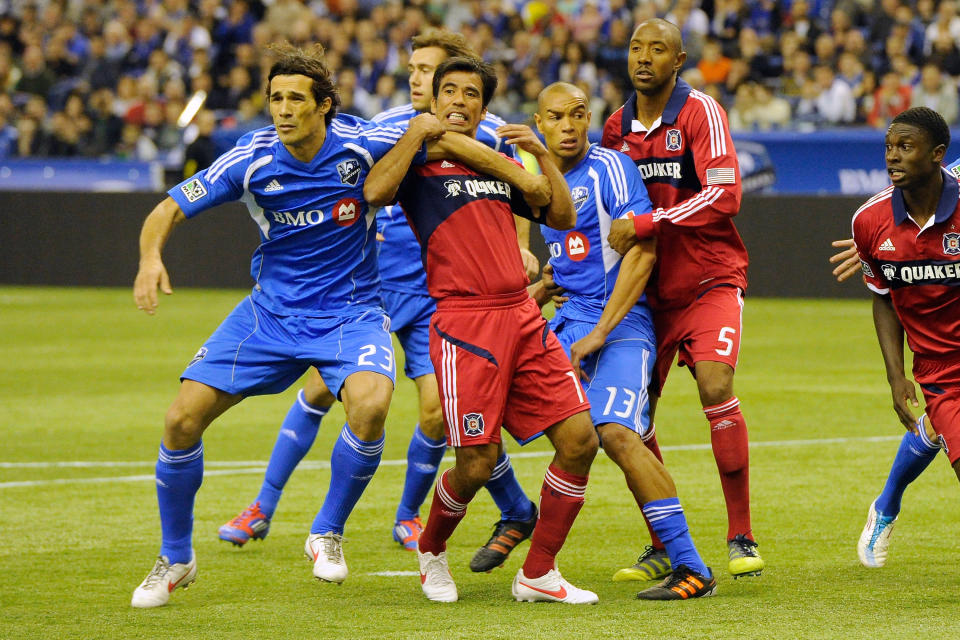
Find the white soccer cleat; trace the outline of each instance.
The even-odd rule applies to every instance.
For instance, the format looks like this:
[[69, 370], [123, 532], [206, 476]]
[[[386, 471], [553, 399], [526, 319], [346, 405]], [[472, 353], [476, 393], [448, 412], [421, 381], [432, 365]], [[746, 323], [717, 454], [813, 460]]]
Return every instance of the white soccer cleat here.
[[435, 602], [456, 602], [458, 598], [457, 588], [450, 572], [445, 551], [441, 552], [437, 555], [427, 552], [426, 553], [418, 551], [419, 569], [422, 590], [428, 599]]
[[596, 604], [599, 600], [598, 596], [593, 592], [575, 587], [562, 577], [559, 571], [556, 567], [543, 576], [533, 579], [527, 578], [524, 574], [522, 568], [517, 572], [512, 585], [512, 594], [518, 602], [559, 602], [571, 604]]
[[197, 574], [197, 567], [195, 554], [191, 549], [191, 559], [189, 563], [175, 563], [171, 565], [167, 557], [162, 555], [158, 557], [154, 567], [143, 581], [134, 591], [131, 602], [132, 606], [138, 608], [149, 608], [162, 606], [167, 604], [174, 589], [179, 588], [185, 589], [195, 581]]
[[897, 518], [885, 516], [876, 511], [875, 500], [870, 506], [868, 513], [868, 518], [858, 542], [857, 551], [861, 564], [869, 568], [878, 568], [883, 567], [886, 561], [889, 544], [894, 524]]
[[330, 532], [323, 534], [311, 534], [307, 539], [305, 545], [305, 555], [314, 562], [313, 574], [318, 580], [340, 584], [345, 580], [348, 574], [348, 569], [344, 557], [342, 547], [343, 537], [339, 534]]

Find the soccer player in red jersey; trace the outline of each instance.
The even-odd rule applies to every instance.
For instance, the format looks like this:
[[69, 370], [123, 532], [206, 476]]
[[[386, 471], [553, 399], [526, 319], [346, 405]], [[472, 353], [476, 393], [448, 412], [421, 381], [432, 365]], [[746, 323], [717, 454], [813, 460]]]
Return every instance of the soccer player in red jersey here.
[[[883, 566], [894, 521], [899, 511], [903, 489], [927, 467], [942, 446], [960, 479], [960, 287], [960, 187], [955, 176], [940, 166], [950, 140], [949, 128], [942, 117], [930, 108], [914, 107], [892, 119], [885, 138], [885, 161], [892, 185], [869, 199], [853, 216], [853, 236], [867, 286], [873, 293], [874, 322], [897, 417], [917, 441], [911, 446], [905, 437], [883, 492], [870, 506], [867, 523], [858, 545], [858, 554], [864, 566]], [[918, 421], [911, 408], [918, 405], [914, 383], [905, 376], [904, 335], [913, 357], [913, 376], [922, 389], [927, 411]], [[927, 436], [931, 427], [940, 443]]]
[[[636, 163], [654, 206], [654, 215], [612, 221], [609, 243], [617, 251], [624, 254], [639, 238], [658, 237], [658, 261], [646, 292], [654, 315], [657, 340], [657, 360], [651, 388], [651, 415], [675, 356], [679, 351], [679, 364], [690, 368], [696, 380], [702, 406], [711, 429], [711, 440], [727, 508], [729, 570], [734, 577], [759, 574], [764, 566], [752, 534], [749, 498], [748, 435], [745, 421], [732, 385], [740, 346], [743, 294], [746, 284], [747, 252], [732, 220], [740, 208], [741, 188], [738, 163], [725, 112], [713, 98], [693, 89], [677, 75], [686, 58], [679, 29], [667, 21], [653, 18], [638, 25], [629, 43], [628, 70], [636, 93], [604, 123], [602, 145], [629, 155]], [[614, 579], [652, 579], [670, 572], [662, 544], [651, 531], [652, 544], [633, 567], [619, 571]], [[655, 436], [646, 442], [662, 461]]]
[[431, 322], [430, 351], [439, 382], [448, 442], [455, 449], [456, 463], [438, 479], [427, 523], [419, 541], [418, 554], [422, 589], [429, 600], [449, 602], [459, 599], [446, 558], [446, 542], [466, 513], [467, 504], [489, 477], [496, 463], [502, 427], [522, 443], [545, 434], [557, 450], [542, 484], [539, 517], [527, 558], [513, 581], [512, 594], [518, 601], [549, 601], [582, 604], [597, 603], [597, 594], [575, 587], [560, 576], [555, 559], [583, 503], [589, 469], [598, 447], [585, 394], [560, 344], [525, 289], [528, 283], [517, 245], [513, 213], [559, 228], [572, 228], [577, 218], [565, 180], [543, 145], [528, 127], [509, 125], [498, 130], [507, 141], [534, 154], [551, 186], [551, 202], [544, 208], [531, 207], [516, 187], [457, 162], [437, 160], [411, 167], [425, 141], [452, 131], [474, 136], [497, 83], [491, 66], [468, 58], [450, 58], [436, 69], [433, 81], [433, 113], [412, 118], [408, 131], [391, 151], [373, 166], [364, 187], [365, 196], [382, 205], [398, 199], [421, 244], [429, 292], [438, 302]]

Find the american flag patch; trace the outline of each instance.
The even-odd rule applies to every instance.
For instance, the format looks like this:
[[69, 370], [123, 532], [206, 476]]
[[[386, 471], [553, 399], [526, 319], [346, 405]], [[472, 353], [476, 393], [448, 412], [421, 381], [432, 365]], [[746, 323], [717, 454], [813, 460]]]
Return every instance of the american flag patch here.
[[734, 168], [717, 168], [707, 169], [706, 173], [707, 181], [707, 185], [730, 184], [735, 184], [736, 180], [736, 176]]

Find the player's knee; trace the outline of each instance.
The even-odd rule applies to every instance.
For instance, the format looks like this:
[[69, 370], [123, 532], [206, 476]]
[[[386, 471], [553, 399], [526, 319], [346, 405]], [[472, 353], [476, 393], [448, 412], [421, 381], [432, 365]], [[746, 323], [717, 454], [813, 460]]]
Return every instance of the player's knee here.
[[[488, 482], [496, 463], [496, 455], [482, 455], [482, 451], [468, 451], [472, 448], [463, 448], [457, 456], [456, 471], [459, 482], [465, 485], [470, 490], [475, 492]], [[465, 451], [469, 453], [464, 455]]]
[[582, 420], [577, 420], [575, 427], [570, 429], [564, 439], [562, 452], [558, 451], [565, 458], [573, 462], [589, 467], [593, 460], [599, 448], [599, 438], [589, 418]]
[[180, 403], [176, 403], [168, 409], [165, 417], [164, 442], [167, 447], [177, 450], [188, 448], [199, 441], [207, 424], [201, 415]]
[[612, 460], [619, 465], [627, 456], [629, 452], [639, 448], [646, 449], [641, 440], [638, 434], [619, 425], [615, 424], [608, 424], [598, 429], [601, 442], [605, 453]]
[[419, 418], [421, 430], [426, 435], [434, 439], [438, 439], [444, 436], [444, 426], [442, 410], [439, 400], [433, 401], [421, 399]]
[[311, 374], [307, 379], [304, 385], [303, 390], [304, 399], [311, 407], [330, 407], [336, 400], [335, 395], [331, 392], [318, 374]]
[[733, 369], [728, 370], [707, 375], [699, 376], [697, 382], [702, 406], [707, 407], [720, 404], [730, 399], [733, 395]]

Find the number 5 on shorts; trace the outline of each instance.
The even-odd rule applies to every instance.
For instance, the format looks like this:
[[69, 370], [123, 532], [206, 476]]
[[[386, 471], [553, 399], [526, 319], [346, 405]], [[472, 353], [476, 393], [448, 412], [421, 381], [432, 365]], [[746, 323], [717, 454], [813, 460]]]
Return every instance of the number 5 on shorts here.
[[720, 331], [718, 337], [718, 342], [726, 346], [722, 349], [715, 349], [716, 353], [721, 356], [729, 356], [732, 352], [734, 345], [734, 341], [728, 336], [736, 333], [736, 329], [732, 327], [723, 327]]

